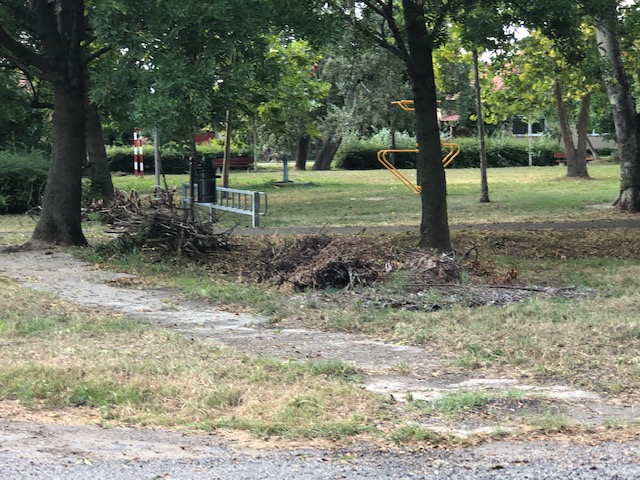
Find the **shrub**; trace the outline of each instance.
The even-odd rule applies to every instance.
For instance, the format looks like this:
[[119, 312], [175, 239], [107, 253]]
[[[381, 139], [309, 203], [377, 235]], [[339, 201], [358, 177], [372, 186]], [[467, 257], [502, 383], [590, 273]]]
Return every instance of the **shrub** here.
[[[184, 174], [189, 172], [189, 153], [182, 150], [169, 147], [162, 150], [162, 169], [165, 174]], [[110, 169], [112, 171], [133, 172], [134, 155], [132, 146], [116, 146], [112, 147], [107, 147], [107, 153]], [[201, 159], [203, 158], [208, 161], [214, 158], [223, 156], [223, 148], [216, 144], [206, 144], [198, 147], [198, 154]], [[143, 154], [144, 168], [145, 172], [153, 172], [154, 164], [154, 149], [153, 145], [145, 145], [143, 148]], [[231, 156], [252, 156], [253, 154], [241, 149], [234, 149]]]
[[[492, 168], [528, 165], [529, 147], [527, 140], [516, 138], [501, 138], [499, 139], [488, 139], [486, 145], [488, 166]], [[384, 168], [377, 160], [377, 151], [386, 147], [361, 146], [353, 143], [346, 147], [336, 162], [336, 167], [351, 170]], [[458, 138], [451, 141], [461, 146], [461, 151], [449, 168], [462, 168], [479, 167], [479, 145], [476, 138]], [[557, 164], [552, 154], [560, 149], [556, 141], [545, 139], [536, 139], [532, 144], [532, 160], [534, 166], [544, 166]], [[415, 168], [415, 153], [396, 153], [395, 166], [401, 168]], [[443, 155], [449, 152], [449, 148], [443, 147]]]
[[19, 153], [11, 153], [0, 151], [0, 213], [15, 213], [24, 212], [38, 205], [45, 185], [49, 166], [48, 160], [41, 152]]

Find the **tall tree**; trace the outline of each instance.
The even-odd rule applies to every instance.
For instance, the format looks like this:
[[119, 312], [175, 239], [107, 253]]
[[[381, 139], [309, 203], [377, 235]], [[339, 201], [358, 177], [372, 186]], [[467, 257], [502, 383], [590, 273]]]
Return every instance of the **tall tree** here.
[[[52, 129], [52, 148], [51, 163], [44, 195], [42, 214], [32, 236], [32, 242], [56, 243], [81, 246], [87, 244], [81, 226], [81, 175], [86, 152], [84, 130], [84, 73], [87, 60], [84, 53], [87, 43], [85, 32], [85, 5], [83, 0], [34, 0], [27, 2], [0, 3], [0, 57], [21, 69], [50, 82], [52, 86], [54, 111]], [[24, 42], [25, 37], [33, 41]]]
[[447, 207], [445, 175], [441, 160], [440, 137], [437, 114], [437, 101], [433, 60], [433, 51], [446, 26], [446, 22], [457, 6], [459, 2], [430, 1], [428, 7], [423, 0], [364, 0], [360, 2], [333, 2], [332, 7], [342, 13], [343, 17], [371, 41], [392, 53], [402, 60], [411, 83], [415, 110], [416, 130], [419, 151], [416, 162], [418, 179], [421, 186], [421, 207], [420, 246], [443, 252], [451, 251], [451, 246]]
[[[493, 66], [501, 80], [491, 96], [495, 111], [499, 109], [508, 114], [526, 114], [529, 119], [546, 115], [554, 105], [559, 124], [562, 143], [566, 154], [568, 177], [589, 177], [586, 164], [590, 98], [592, 93], [598, 89], [598, 72], [589, 65], [597, 64], [597, 59], [583, 57], [570, 63], [562, 52], [557, 49], [553, 41], [537, 30], [532, 30], [528, 36], [504, 49], [502, 54], [496, 57]], [[580, 31], [581, 36], [574, 41], [587, 45], [589, 39]], [[574, 131], [578, 141], [574, 143]]]
[[543, 33], [556, 41], [558, 47], [572, 62], [585, 56], [581, 46], [575, 42], [581, 19], [590, 16], [595, 22], [598, 47], [605, 64], [604, 79], [613, 116], [620, 158], [620, 193], [615, 203], [621, 211], [634, 212], [640, 211], [640, 122], [629, 76], [623, 62], [623, 54], [621, 47], [624, 21], [627, 16], [627, 8], [633, 10], [637, 8], [635, 3], [618, 0], [584, 0], [577, 2], [570, 0], [547, 0], [536, 2], [511, 2], [519, 16], [529, 25], [540, 29]]
[[619, 4], [614, 0], [606, 0], [597, 5], [592, 5], [596, 26], [597, 37], [600, 51], [606, 63], [605, 74], [604, 78], [612, 110], [620, 158], [621, 179], [620, 192], [619, 196], [615, 203], [620, 210], [630, 212], [640, 212], [640, 121], [626, 69], [623, 63], [620, 45], [621, 27], [618, 10]]
[[411, 91], [404, 65], [400, 59], [388, 52], [361, 41], [350, 31], [325, 50], [325, 58], [319, 66], [319, 77], [332, 85], [329, 94], [325, 99], [320, 127], [323, 144], [313, 168], [315, 170], [329, 169], [334, 156], [344, 136], [368, 136], [374, 131], [389, 129], [389, 144], [395, 149], [395, 131], [413, 131], [413, 123], [410, 115], [391, 103], [410, 97]]

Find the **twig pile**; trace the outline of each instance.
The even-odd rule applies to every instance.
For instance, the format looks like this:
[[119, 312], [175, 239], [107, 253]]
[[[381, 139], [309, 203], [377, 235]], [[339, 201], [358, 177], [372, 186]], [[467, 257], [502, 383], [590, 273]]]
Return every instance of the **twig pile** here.
[[116, 189], [114, 192], [114, 199], [108, 206], [104, 204], [102, 199], [92, 201], [85, 212], [93, 212], [98, 213], [101, 223], [116, 226], [120, 224], [128, 225], [134, 221], [143, 222], [146, 216], [145, 211], [143, 208], [141, 199], [137, 192], [133, 190], [129, 193]]
[[229, 233], [213, 233], [212, 225], [188, 219], [185, 213], [175, 208], [172, 202], [163, 203], [163, 210], [155, 199], [149, 199], [149, 207], [144, 207], [140, 196], [134, 191], [128, 194], [122, 191], [117, 191], [114, 201], [107, 207], [97, 210], [103, 223], [111, 225], [120, 236], [110, 246], [102, 247], [115, 252], [125, 252], [137, 248], [147, 248], [173, 255], [183, 256], [192, 260], [200, 260], [215, 252], [228, 249], [228, 241]]
[[228, 249], [228, 233], [214, 233], [210, 224], [206, 224], [181, 218], [173, 212], [167, 213], [157, 212], [148, 219], [145, 237], [145, 247], [161, 250], [166, 253], [185, 257], [194, 260], [200, 260], [215, 252]]

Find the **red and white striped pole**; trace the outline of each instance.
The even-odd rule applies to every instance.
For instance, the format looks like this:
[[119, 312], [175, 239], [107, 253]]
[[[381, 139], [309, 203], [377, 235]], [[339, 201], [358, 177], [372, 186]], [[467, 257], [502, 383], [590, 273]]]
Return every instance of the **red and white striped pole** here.
[[142, 137], [138, 129], [134, 128], [133, 136], [134, 144], [134, 176], [138, 176], [138, 172], [143, 178], [144, 174], [143, 149], [143, 142]]

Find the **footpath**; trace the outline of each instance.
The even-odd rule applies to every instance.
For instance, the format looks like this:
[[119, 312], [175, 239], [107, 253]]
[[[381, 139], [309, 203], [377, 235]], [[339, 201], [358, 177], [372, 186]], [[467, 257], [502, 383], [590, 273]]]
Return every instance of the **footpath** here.
[[[100, 428], [26, 422], [0, 416], [0, 479], [82, 479], [119, 478], [231, 479], [428, 478], [432, 479], [538, 478], [625, 479], [640, 478], [640, 440], [592, 445], [570, 445], [557, 442], [508, 443], [499, 442], [447, 452], [442, 450], [386, 452], [362, 444], [334, 451], [300, 447], [284, 450], [258, 450], [227, 441], [216, 435], [190, 435], [146, 429], [116, 429], [105, 431]], [[436, 352], [423, 348], [379, 342], [357, 335], [269, 327], [268, 318], [216, 310], [203, 303], [182, 301], [176, 292], [164, 290], [134, 290], [118, 286], [118, 281], [132, 276], [102, 270], [59, 251], [23, 251], [0, 254], [0, 276], [11, 278], [28, 288], [51, 292], [71, 302], [114, 311], [157, 324], [191, 338], [233, 348], [243, 353], [287, 359], [338, 359], [355, 364], [364, 373], [361, 387], [404, 402], [409, 392], [413, 399], [433, 399], [461, 390], [487, 391], [516, 390], [524, 391], [523, 409], [542, 399], [575, 424], [597, 426], [609, 422], [624, 423], [640, 419], [640, 406], [607, 400], [596, 393], [572, 388], [564, 384], [532, 385], [515, 378], [475, 378], [471, 375], [435, 376], [441, 361]], [[448, 435], [466, 436], [500, 430], [507, 431], [525, 415], [514, 406], [513, 414], [501, 420], [463, 420], [452, 423], [426, 417], [421, 425]], [[457, 226], [453, 228], [498, 229], [639, 228], [640, 220], [594, 222]], [[318, 233], [318, 229], [257, 229], [235, 233]], [[412, 231], [418, 227], [366, 228], [366, 231]], [[342, 229], [338, 233], [358, 233], [364, 229]]]

